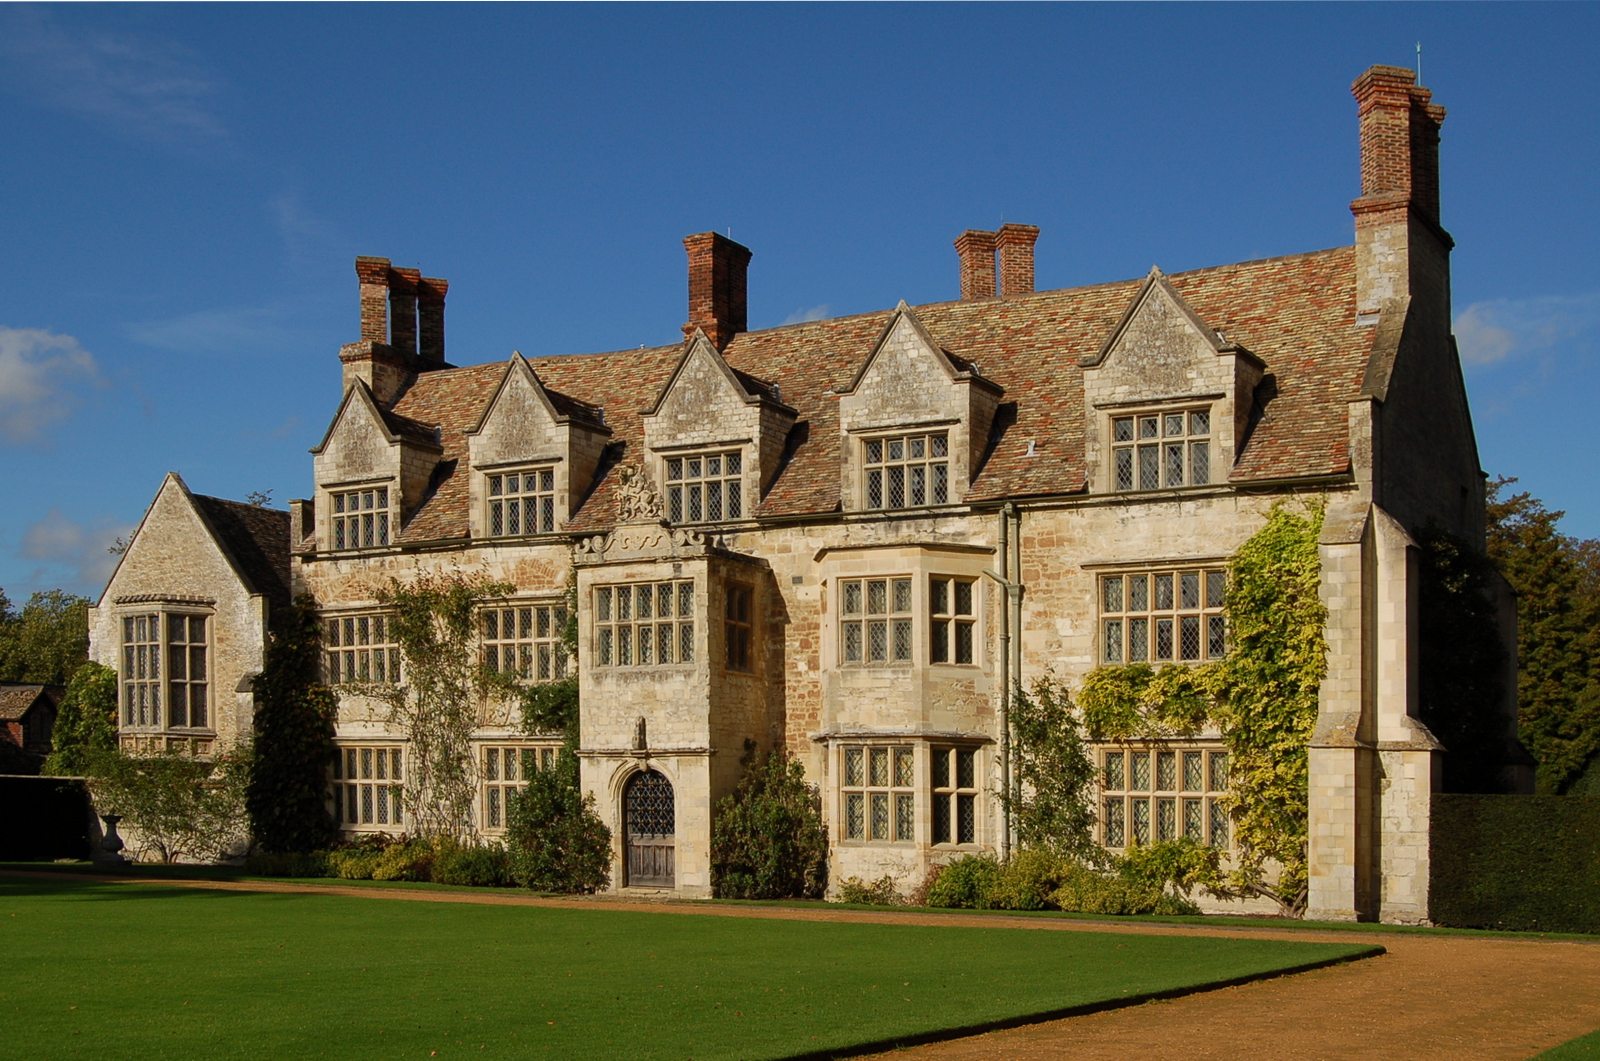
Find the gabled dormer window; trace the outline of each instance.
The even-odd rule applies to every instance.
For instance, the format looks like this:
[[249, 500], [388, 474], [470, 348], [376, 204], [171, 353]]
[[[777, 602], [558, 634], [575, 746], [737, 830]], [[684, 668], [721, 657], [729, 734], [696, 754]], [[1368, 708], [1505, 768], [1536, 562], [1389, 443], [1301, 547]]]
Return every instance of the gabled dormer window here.
[[742, 518], [742, 459], [740, 451], [721, 451], [666, 458], [665, 466], [667, 518], [672, 523], [714, 522]]
[[339, 550], [369, 548], [389, 545], [390, 530], [389, 490], [385, 485], [357, 490], [334, 492], [330, 493], [331, 507], [332, 549]]
[[869, 509], [892, 509], [948, 503], [949, 482], [948, 436], [945, 432], [901, 435], [869, 439], [863, 442], [863, 464], [865, 487], [865, 507]]
[[487, 476], [488, 529], [492, 537], [555, 532], [555, 470], [547, 467], [495, 473]]
[[1150, 490], [1210, 484], [1211, 480], [1211, 411], [1207, 408], [1164, 410], [1113, 416], [1111, 420], [1115, 489], [1119, 491]]

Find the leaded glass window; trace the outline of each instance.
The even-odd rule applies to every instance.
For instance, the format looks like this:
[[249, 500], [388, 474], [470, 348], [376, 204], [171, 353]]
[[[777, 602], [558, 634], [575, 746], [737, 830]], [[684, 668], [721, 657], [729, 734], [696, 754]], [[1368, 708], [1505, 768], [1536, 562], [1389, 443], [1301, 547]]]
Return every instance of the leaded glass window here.
[[715, 522], [742, 518], [742, 457], [739, 450], [671, 457], [665, 460], [667, 518], [674, 523]]
[[203, 727], [207, 726], [209, 675], [208, 658], [207, 617], [200, 615], [167, 614], [167, 667], [169, 727]]
[[360, 490], [331, 493], [332, 510], [331, 523], [333, 550], [368, 548], [388, 545], [390, 528], [389, 491], [387, 487], [375, 487]]
[[547, 603], [485, 608], [481, 616], [484, 666], [487, 670], [539, 681], [555, 680], [566, 676], [569, 662], [563, 636], [568, 620], [567, 608], [562, 604]]
[[326, 620], [324, 643], [326, 654], [327, 681], [331, 684], [352, 683], [398, 683], [401, 679], [401, 650], [392, 630], [391, 617], [381, 614], [330, 617]]
[[407, 823], [404, 808], [405, 755], [401, 747], [391, 745], [379, 746], [344, 746], [337, 748], [330, 772], [330, 791], [334, 820], [345, 830], [371, 830], [382, 831], [381, 827], [402, 827]]
[[910, 663], [912, 659], [912, 580], [908, 578], [842, 580], [839, 584], [841, 617], [841, 644], [840, 659], [847, 664], [884, 665]]
[[976, 580], [935, 576], [929, 580], [929, 660], [933, 663], [971, 664], [975, 663]]
[[121, 669], [118, 675], [122, 725], [126, 729], [205, 728], [209, 726], [210, 658], [210, 616], [196, 614], [167, 612], [144, 612], [121, 616]]
[[1221, 567], [1119, 573], [1100, 576], [1098, 593], [1101, 616], [1101, 662], [1112, 664], [1146, 662], [1195, 662], [1222, 658], [1227, 652], [1226, 625], [1223, 610], [1226, 591], [1226, 572]]
[[624, 584], [595, 587], [593, 600], [596, 661], [598, 666], [652, 666], [691, 663], [694, 659], [694, 585], [691, 580], [670, 582]]
[[490, 536], [511, 536], [554, 532], [555, 528], [555, 472], [553, 467], [491, 473], [487, 477], [488, 530]]
[[841, 791], [845, 839], [859, 841], [904, 842], [915, 840], [915, 776], [913, 747], [901, 745], [849, 745], [841, 748]]
[[558, 748], [557, 744], [490, 745], [481, 749], [480, 772], [481, 821], [486, 830], [500, 830], [508, 826], [513, 798], [523, 790], [537, 771], [554, 769]]
[[162, 725], [162, 688], [161, 615], [157, 613], [143, 613], [122, 617], [122, 671], [120, 675], [123, 697], [123, 723], [125, 727], [158, 728]]
[[934, 747], [931, 758], [932, 818], [932, 838], [934, 844], [973, 844], [977, 842], [978, 820], [978, 749], [969, 747]]
[[1214, 746], [1164, 746], [1102, 749], [1099, 754], [1101, 789], [1101, 841], [1107, 847], [1116, 848], [1184, 838], [1226, 849], [1229, 843], [1228, 816], [1227, 753]]
[[1211, 480], [1210, 414], [1208, 408], [1112, 417], [1111, 429], [1114, 485], [1117, 491], [1150, 490], [1210, 484]]
[[869, 509], [891, 509], [946, 504], [949, 499], [949, 467], [947, 434], [942, 433], [895, 436], [866, 440], [862, 444], [865, 491], [864, 506]]

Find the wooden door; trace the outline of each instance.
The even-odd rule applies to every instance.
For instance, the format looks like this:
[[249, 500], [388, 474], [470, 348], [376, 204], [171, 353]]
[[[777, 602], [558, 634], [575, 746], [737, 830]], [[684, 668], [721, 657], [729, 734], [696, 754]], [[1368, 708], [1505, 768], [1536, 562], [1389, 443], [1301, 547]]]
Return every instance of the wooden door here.
[[675, 850], [675, 803], [672, 784], [658, 771], [648, 770], [635, 775], [627, 784], [624, 799], [625, 817], [627, 886], [671, 888], [675, 886], [674, 858]]

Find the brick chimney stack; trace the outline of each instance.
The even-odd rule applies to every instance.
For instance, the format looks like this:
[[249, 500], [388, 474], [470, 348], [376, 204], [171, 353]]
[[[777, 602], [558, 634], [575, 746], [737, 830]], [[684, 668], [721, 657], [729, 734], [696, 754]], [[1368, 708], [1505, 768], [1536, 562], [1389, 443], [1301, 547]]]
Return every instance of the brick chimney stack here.
[[1436, 324], [1449, 325], [1449, 253], [1455, 244], [1440, 224], [1439, 133], [1446, 111], [1431, 102], [1431, 91], [1415, 84], [1415, 72], [1405, 68], [1379, 65], [1367, 69], [1351, 87], [1358, 104], [1362, 195], [1351, 204], [1356, 226], [1358, 320], [1373, 320], [1385, 302], [1409, 296]]
[[445, 300], [449, 285], [447, 280], [436, 278], [420, 278], [418, 289], [419, 354], [423, 362], [445, 363], [444, 324]]
[[389, 293], [390, 343], [396, 353], [404, 357], [415, 357], [417, 352], [417, 296], [420, 273], [418, 269], [396, 268], [391, 267]]
[[735, 335], [748, 330], [747, 317], [747, 272], [752, 253], [749, 249], [713, 231], [687, 236], [684, 240], [689, 266], [689, 321], [682, 327], [686, 337], [701, 328], [719, 351], [724, 350]]
[[1002, 224], [994, 239], [998, 247], [1000, 283], [1000, 293], [1007, 297], [1033, 293], [1035, 284], [1034, 245], [1041, 230], [1036, 226], [1011, 223]]
[[360, 316], [360, 340], [386, 344], [388, 340], [387, 320], [389, 284], [390, 260], [385, 257], [356, 257], [355, 266], [359, 284]]
[[966, 230], [954, 242], [960, 261], [960, 279], [961, 297], [962, 301], [993, 297], [997, 294], [995, 253], [997, 233], [979, 230]]

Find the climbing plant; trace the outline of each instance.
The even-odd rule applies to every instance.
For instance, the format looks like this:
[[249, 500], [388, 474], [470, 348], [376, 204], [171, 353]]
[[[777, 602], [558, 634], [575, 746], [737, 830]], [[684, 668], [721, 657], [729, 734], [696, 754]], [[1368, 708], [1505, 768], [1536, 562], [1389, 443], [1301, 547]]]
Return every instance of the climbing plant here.
[[1065, 687], [1050, 678], [1039, 678], [1029, 692], [1018, 689], [1010, 711], [1013, 755], [1010, 792], [1001, 792], [1002, 801], [1009, 811], [1020, 846], [1041, 849], [1093, 865], [1105, 862], [1105, 853], [1094, 841], [1093, 785], [1095, 771]]
[[111, 668], [91, 661], [83, 664], [74, 672], [59, 707], [52, 733], [52, 751], [43, 764], [43, 773], [54, 775], [82, 775], [88, 772], [93, 756], [99, 752], [113, 750], [116, 746], [117, 720], [117, 673]]
[[[1317, 718], [1319, 686], [1326, 672], [1325, 607], [1319, 599], [1321, 504], [1297, 508], [1281, 503], [1273, 507], [1266, 524], [1232, 556], [1224, 607], [1231, 643], [1227, 658], [1203, 666], [1153, 668], [1145, 664], [1097, 668], [1086, 677], [1078, 698], [1086, 730], [1095, 740], [1166, 739], [1195, 735], [1209, 722], [1218, 726], [1229, 754], [1229, 805], [1240, 854], [1226, 886], [1236, 893], [1268, 897], [1293, 916], [1303, 912], [1307, 896], [1308, 746]], [[1269, 881], [1268, 864], [1277, 864], [1278, 875]]]
[[468, 841], [475, 788], [470, 738], [479, 721], [479, 708], [491, 694], [508, 692], [513, 678], [488, 672], [479, 661], [475, 635], [480, 605], [511, 593], [514, 587], [482, 576], [453, 571], [442, 574], [425, 574], [406, 584], [394, 579], [377, 594], [380, 604], [391, 610], [390, 631], [402, 652], [404, 681], [396, 685], [368, 685], [362, 690], [387, 704], [391, 722], [407, 736], [409, 752], [404, 799], [417, 835]]
[[274, 852], [303, 852], [318, 849], [333, 840], [336, 828], [326, 809], [326, 768], [334, 753], [333, 735], [337, 709], [336, 695], [322, 682], [320, 624], [313, 599], [302, 594], [282, 618], [267, 649], [262, 672], [254, 682], [255, 753], [246, 801], [253, 836], [266, 850]]

